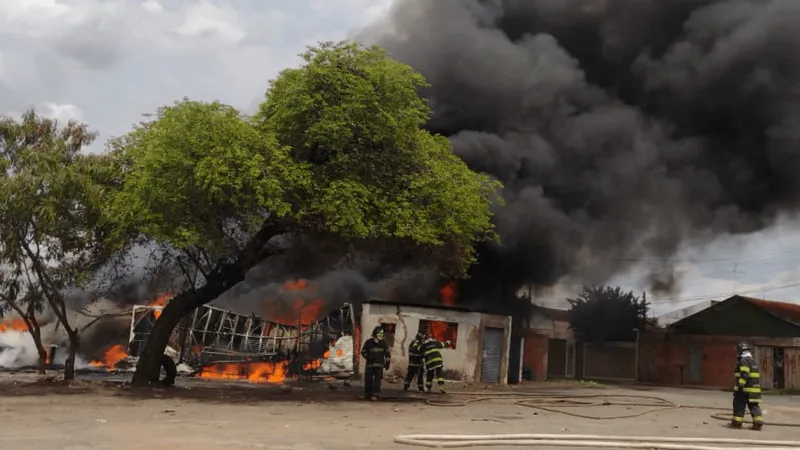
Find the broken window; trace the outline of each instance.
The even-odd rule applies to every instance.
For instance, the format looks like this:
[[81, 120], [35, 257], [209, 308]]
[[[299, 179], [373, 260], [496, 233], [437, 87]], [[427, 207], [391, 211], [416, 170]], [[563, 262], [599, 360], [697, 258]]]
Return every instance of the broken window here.
[[384, 340], [391, 349], [394, 345], [396, 324], [392, 323], [380, 323], [380, 326], [384, 333]]
[[441, 342], [450, 341], [451, 345], [450, 348], [454, 349], [456, 348], [456, 344], [458, 332], [458, 323], [452, 322], [441, 321], [420, 319], [418, 328], [420, 332], [426, 332], [435, 339]]

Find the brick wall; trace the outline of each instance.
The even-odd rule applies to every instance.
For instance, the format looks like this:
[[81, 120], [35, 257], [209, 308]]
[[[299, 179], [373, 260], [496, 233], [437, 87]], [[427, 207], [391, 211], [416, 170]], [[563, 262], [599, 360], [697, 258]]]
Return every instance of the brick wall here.
[[523, 366], [531, 371], [532, 381], [545, 381], [547, 373], [548, 345], [548, 337], [546, 336], [529, 331], [524, 335], [525, 340], [523, 354]]

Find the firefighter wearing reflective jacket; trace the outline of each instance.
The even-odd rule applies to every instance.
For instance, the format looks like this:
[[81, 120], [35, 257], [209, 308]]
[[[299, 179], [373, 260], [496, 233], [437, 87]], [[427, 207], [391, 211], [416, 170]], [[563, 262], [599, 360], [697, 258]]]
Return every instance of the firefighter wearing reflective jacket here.
[[420, 392], [424, 391], [423, 383], [425, 374], [422, 365], [422, 359], [421, 346], [425, 338], [424, 333], [418, 333], [409, 345], [408, 350], [409, 359], [408, 360], [408, 371], [404, 381], [404, 390], [407, 391], [410, 387], [411, 383], [416, 376], [417, 379], [417, 388]]
[[429, 336], [421, 346], [421, 351], [426, 372], [426, 388], [428, 392], [432, 391], [433, 381], [435, 377], [441, 393], [446, 393], [444, 384], [443, 371], [443, 359], [440, 350], [450, 345], [450, 341], [441, 342]]
[[749, 409], [753, 422], [751, 429], [760, 431], [764, 423], [760, 406], [761, 398], [761, 393], [759, 369], [758, 362], [753, 358], [749, 344], [743, 343], [737, 344], [737, 363], [735, 371], [735, 382], [733, 398], [733, 418], [730, 426], [734, 428], [741, 428], [744, 420], [745, 410]]
[[383, 339], [384, 335], [383, 329], [379, 326], [374, 328], [372, 333], [372, 337], [365, 342], [360, 353], [364, 359], [366, 364], [365, 375], [365, 399], [376, 401], [380, 395], [381, 391], [381, 384], [384, 370], [388, 370], [390, 365], [390, 354], [389, 347]]

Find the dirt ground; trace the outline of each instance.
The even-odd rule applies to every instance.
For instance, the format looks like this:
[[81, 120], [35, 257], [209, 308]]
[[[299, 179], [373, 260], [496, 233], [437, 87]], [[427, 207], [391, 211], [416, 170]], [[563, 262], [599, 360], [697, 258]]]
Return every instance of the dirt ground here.
[[[714, 411], [692, 409], [663, 410], [634, 418], [597, 420], [576, 418], [516, 404], [510, 399], [473, 402], [465, 406], [436, 406], [424, 403], [424, 399], [452, 402], [474, 397], [456, 392], [480, 387], [453, 386], [449, 394], [405, 395], [392, 383], [384, 389], [384, 400], [374, 403], [357, 400], [362, 391], [360, 385], [330, 387], [328, 382], [292, 382], [291, 393], [277, 386], [181, 378], [176, 388], [136, 390], [110, 380], [75, 383], [71, 386], [42, 382], [31, 384], [34, 375], [0, 374], [0, 448], [12, 450], [146, 449], [153, 450], [244, 448], [297, 450], [371, 448], [382, 449], [411, 448], [392, 442], [397, 434], [479, 434], [534, 433], [762, 438], [767, 439], [800, 440], [800, 428], [770, 427], [769, 422], [800, 422], [800, 400], [796, 397], [766, 397], [764, 406], [767, 424], [762, 432], [734, 431], [724, 428], [725, 422], [709, 418]], [[533, 384], [481, 391], [503, 396], [510, 392], [534, 395], [598, 395], [590, 401], [651, 402], [655, 401], [619, 396], [655, 396], [678, 404], [728, 408], [731, 394], [722, 392], [642, 387], [595, 387], [577, 384]], [[575, 413], [607, 417], [643, 413], [655, 407], [602, 405], [552, 409]]]

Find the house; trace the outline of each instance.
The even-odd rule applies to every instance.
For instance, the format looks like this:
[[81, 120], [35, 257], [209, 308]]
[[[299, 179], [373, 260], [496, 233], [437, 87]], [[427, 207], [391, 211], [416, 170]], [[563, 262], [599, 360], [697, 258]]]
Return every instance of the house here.
[[524, 379], [535, 381], [542, 381], [556, 378], [573, 377], [575, 369], [575, 344], [569, 321], [569, 312], [566, 310], [534, 306], [527, 329], [523, 332], [523, 365]]
[[683, 308], [665, 313], [658, 316], [656, 318], [657, 325], [663, 327], [667, 327], [678, 321], [693, 315], [718, 303], [718, 300], [711, 300], [709, 301], [705, 301]]
[[664, 331], [643, 333], [639, 343], [639, 380], [671, 385], [688, 385], [718, 387], [727, 387], [731, 384], [733, 368], [736, 362], [735, 345], [740, 342], [746, 342], [754, 346], [754, 353], [760, 364], [761, 384], [763, 388], [800, 388], [800, 305], [735, 295], [675, 322]]
[[[450, 340], [453, 346], [442, 350], [445, 378], [451, 380], [507, 384], [512, 320], [509, 316], [492, 315], [457, 307], [409, 304], [373, 299], [364, 303], [361, 308], [360, 327], [362, 334], [359, 341], [362, 346], [374, 328], [380, 326], [384, 332], [384, 337], [391, 350], [391, 372], [401, 377], [406, 373], [408, 361], [408, 346], [418, 332], [423, 329], [441, 341]], [[362, 374], [365, 367], [362, 358], [359, 367]]]

